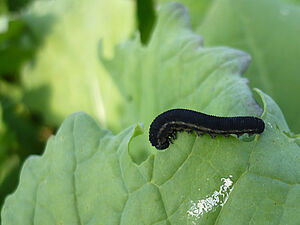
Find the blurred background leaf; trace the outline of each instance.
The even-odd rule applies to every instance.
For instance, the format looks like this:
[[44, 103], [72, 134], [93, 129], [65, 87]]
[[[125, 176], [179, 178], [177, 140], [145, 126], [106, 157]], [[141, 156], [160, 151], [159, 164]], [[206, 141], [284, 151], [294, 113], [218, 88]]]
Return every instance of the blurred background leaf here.
[[35, 47], [35, 43], [34, 43], [32, 34], [24, 22], [20, 19], [13, 19], [9, 20], [8, 18], [4, 17], [2, 19], [3, 26], [5, 26], [4, 23], [7, 23], [7, 31], [0, 34], [0, 72], [1, 76], [5, 76], [5, 78], [10, 80], [15, 79], [21, 66], [24, 61], [32, 57], [34, 52]]
[[136, 5], [137, 11], [136, 9], [138, 27], [140, 35], [141, 42], [145, 45], [148, 41], [151, 35], [155, 21], [156, 15], [155, 16], [154, 2], [151, 0], [137, 0], [137, 7]]
[[[114, 45], [128, 37], [133, 32], [134, 26], [134, 2], [121, 0], [105, 1], [92, 0], [86, 1], [54, 1], [49, 7], [49, 2], [42, 1], [38, 2], [31, 8], [27, 12], [24, 17], [28, 23], [33, 29], [38, 31], [40, 26], [37, 14], [50, 15], [55, 18], [49, 34], [45, 39], [43, 46], [38, 51], [35, 62], [26, 66], [22, 72], [22, 81], [25, 91], [25, 95], [24, 99], [26, 104], [33, 111], [41, 114], [47, 123], [57, 125], [68, 115], [77, 111], [84, 111], [88, 113], [98, 120], [104, 127], [108, 126], [115, 131], [119, 125], [116, 119], [119, 113], [118, 104], [118, 91], [99, 62], [97, 52], [97, 47], [100, 40], [102, 42], [106, 57], [112, 57], [113, 53]], [[110, 115], [110, 121], [106, 120], [106, 115]]]
[[29, 4], [32, 0], [2, 0], [4, 5], [6, 5], [6, 9], [10, 11], [15, 12], [21, 10]]

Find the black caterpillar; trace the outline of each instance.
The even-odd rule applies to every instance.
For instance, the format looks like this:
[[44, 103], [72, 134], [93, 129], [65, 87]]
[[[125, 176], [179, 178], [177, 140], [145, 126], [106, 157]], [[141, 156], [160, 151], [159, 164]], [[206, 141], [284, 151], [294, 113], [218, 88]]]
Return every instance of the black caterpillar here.
[[170, 143], [176, 138], [177, 131], [185, 131], [189, 132], [195, 131], [199, 136], [204, 133], [208, 133], [212, 138], [219, 134], [226, 136], [228, 136], [231, 134], [235, 134], [239, 137], [247, 132], [249, 136], [255, 134], [259, 134], [263, 132], [265, 127], [264, 121], [259, 118], [243, 116], [239, 117], [220, 117], [209, 115], [191, 110], [183, 109], [173, 109], [165, 112], [157, 116], [154, 120], [150, 126], [149, 135], [149, 139], [152, 145], [156, 147], [158, 150], [162, 150], [168, 148]]

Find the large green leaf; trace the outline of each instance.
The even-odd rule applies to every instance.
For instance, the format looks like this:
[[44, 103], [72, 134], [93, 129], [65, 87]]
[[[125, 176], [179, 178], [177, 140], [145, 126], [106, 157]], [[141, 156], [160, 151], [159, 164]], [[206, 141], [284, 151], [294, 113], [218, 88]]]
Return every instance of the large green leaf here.
[[[60, 124], [63, 119], [71, 113], [81, 110], [85, 111], [89, 113], [103, 124], [112, 124], [111, 127], [117, 127], [115, 116], [118, 115], [117, 101], [119, 94], [99, 62], [97, 55], [97, 46], [100, 38], [105, 48], [105, 55], [110, 58], [113, 53], [113, 46], [131, 33], [133, 27], [134, 13], [134, 2], [123, 0], [103, 1], [94, 0], [84, 1], [75, 1], [65, 0], [55, 2], [43, 1], [37, 1], [30, 9], [25, 18], [32, 28], [36, 30], [37, 35], [45, 36], [44, 31], [48, 29], [48, 35], [46, 35], [43, 46], [36, 55], [36, 60], [33, 65], [29, 65], [24, 69], [23, 76], [23, 81], [26, 91], [25, 101], [29, 106], [33, 110], [41, 113], [48, 123], [55, 124]], [[111, 121], [106, 121], [107, 115], [108, 114]], [[102, 105], [106, 103], [106, 108]]]
[[[4, 225], [33, 224], [92, 224], [127, 225], [153, 224], [158, 225], [213, 224], [295, 224], [299, 221], [300, 209], [298, 202], [300, 195], [300, 154], [299, 147], [289, 135], [289, 129], [280, 110], [271, 98], [257, 90], [261, 97], [264, 107], [263, 119], [266, 125], [265, 133], [256, 136], [254, 140], [247, 142], [232, 136], [227, 139], [220, 135], [213, 139], [206, 135], [198, 137], [194, 134], [180, 133], [177, 139], [166, 151], [157, 151], [153, 148], [148, 157], [137, 164], [134, 153], [140, 153], [151, 146], [147, 139], [147, 132], [140, 136], [140, 143], [136, 142], [143, 129], [138, 124], [123, 130], [120, 134], [116, 135], [99, 127], [96, 122], [84, 113], [78, 113], [66, 118], [56, 135], [49, 140], [43, 157], [33, 156], [25, 162], [16, 192], [7, 198], [1, 214]], [[240, 73], [245, 70], [249, 59], [245, 53], [226, 48], [202, 48], [198, 37], [191, 32], [188, 26], [186, 10], [180, 5], [171, 4], [164, 7], [159, 11], [156, 27], [148, 46], [143, 48], [137, 41], [125, 44], [118, 50], [115, 59], [106, 62], [124, 97], [124, 125], [142, 120], [148, 132], [149, 122], [158, 113], [170, 107], [187, 107], [221, 115], [259, 115], [261, 111], [252, 98], [251, 93]]]
[[[201, 111], [205, 113], [223, 116], [248, 115], [260, 115], [261, 110], [253, 99], [245, 78], [241, 79], [240, 74], [247, 68], [250, 58], [247, 53], [224, 47], [202, 48], [202, 38], [191, 31], [186, 11], [184, 7], [177, 5], [173, 5], [162, 9], [157, 19], [157, 23], [151, 39], [146, 47], [141, 45], [138, 36], [135, 40], [126, 42], [116, 48], [115, 57], [111, 60], [101, 59], [109, 71], [123, 96], [123, 113], [121, 119], [123, 129], [124, 128], [138, 121], [142, 121], [147, 129], [154, 116], [170, 108], [183, 107]], [[140, 142], [132, 151], [136, 162], [143, 161], [148, 154], [149, 148], [142, 152], [139, 148], [145, 148], [144, 144], [147, 134], [135, 141]]]
[[[176, 0], [185, 4], [191, 13], [192, 26], [203, 36], [206, 46], [212, 46], [221, 45], [228, 46], [246, 51], [251, 55], [253, 61], [244, 76], [250, 79], [250, 87], [257, 87], [263, 90], [276, 100], [286, 116], [288, 124], [293, 132], [300, 132], [300, 105], [298, 104], [300, 95], [299, 91], [300, 75], [299, 77], [300, 65], [299, 61], [300, 55], [300, 1], [274, 0], [243, 0], [239, 1], [227, 0], [203, 1], [181, 0]], [[162, 0], [158, 2], [167, 2], [170, 0]]]
[[234, 137], [225, 138], [221, 136], [213, 140], [208, 135], [199, 138], [195, 135], [181, 134], [175, 142], [168, 150], [152, 155], [140, 165], [135, 164], [131, 158], [128, 147], [132, 138], [141, 133], [140, 125], [132, 126], [115, 137], [109, 131], [101, 129], [90, 117], [83, 113], [72, 115], [63, 123], [56, 136], [49, 140], [44, 155], [32, 157], [26, 161], [21, 173], [20, 183], [16, 192], [7, 198], [2, 211], [3, 225], [32, 224], [128, 224], [132, 225], [152, 224], [279, 224], [298, 224], [300, 208], [298, 201], [300, 196], [300, 148], [282, 132], [288, 128], [277, 105], [267, 96], [261, 94], [265, 103], [265, 110], [263, 118], [266, 123], [266, 131], [252, 142], [244, 142]]

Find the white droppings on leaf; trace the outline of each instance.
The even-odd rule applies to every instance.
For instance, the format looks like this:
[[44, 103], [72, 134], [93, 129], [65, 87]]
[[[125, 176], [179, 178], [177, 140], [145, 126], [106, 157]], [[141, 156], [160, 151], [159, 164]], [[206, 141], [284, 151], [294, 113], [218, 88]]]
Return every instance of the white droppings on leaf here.
[[[205, 197], [207, 198], [196, 201], [190, 200], [191, 206], [187, 212], [189, 216], [198, 219], [204, 214], [216, 209], [216, 208], [220, 206], [224, 206], [227, 201], [230, 194], [234, 187], [233, 186], [232, 175], [228, 175], [230, 176], [227, 178], [220, 178], [223, 183], [220, 187], [218, 191], [214, 191], [212, 195], [211, 196], [207, 196]], [[193, 224], [195, 224], [195, 221], [192, 221]]]

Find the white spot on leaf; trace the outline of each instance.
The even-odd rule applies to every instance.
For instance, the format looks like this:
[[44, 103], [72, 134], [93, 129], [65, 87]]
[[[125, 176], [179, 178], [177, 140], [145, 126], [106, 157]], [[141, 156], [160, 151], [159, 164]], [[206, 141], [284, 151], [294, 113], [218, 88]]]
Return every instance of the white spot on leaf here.
[[[228, 178], [220, 178], [223, 183], [220, 187], [218, 191], [214, 191], [212, 195], [210, 196], [206, 196], [206, 198], [205, 199], [201, 199], [195, 202], [196, 201], [191, 200], [191, 206], [187, 212], [189, 216], [194, 217], [192, 218], [199, 219], [204, 214], [216, 209], [216, 208], [220, 206], [222, 207], [227, 201], [230, 194], [233, 189], [233, 181], [231, 180], [232, 176], [231, 174]], [[193, 221], [193, 224], [195, 224], [195, 221]]]

